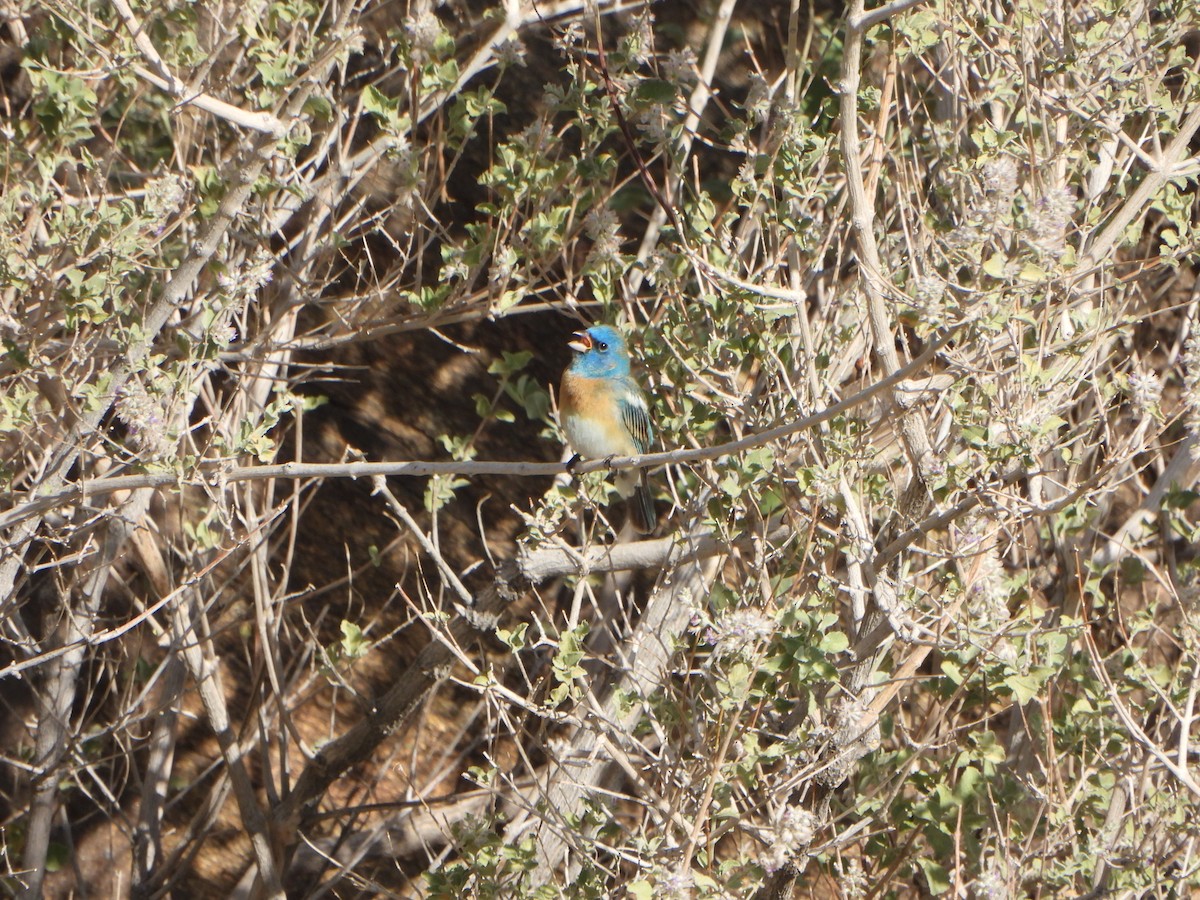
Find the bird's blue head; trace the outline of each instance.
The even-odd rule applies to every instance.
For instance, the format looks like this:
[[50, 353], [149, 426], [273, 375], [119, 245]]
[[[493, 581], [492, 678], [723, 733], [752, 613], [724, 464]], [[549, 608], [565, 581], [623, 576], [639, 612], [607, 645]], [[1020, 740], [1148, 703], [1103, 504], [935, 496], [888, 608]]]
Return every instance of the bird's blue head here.
[[574, 339], [568, 344], [576, 353], [570, 367], [573, 372], [580, 376], [589, 378], [622, 377], [630, 374], [630, 359], [624, 339], [618, 330], [608, 325], [598, 325], [574, 334]]

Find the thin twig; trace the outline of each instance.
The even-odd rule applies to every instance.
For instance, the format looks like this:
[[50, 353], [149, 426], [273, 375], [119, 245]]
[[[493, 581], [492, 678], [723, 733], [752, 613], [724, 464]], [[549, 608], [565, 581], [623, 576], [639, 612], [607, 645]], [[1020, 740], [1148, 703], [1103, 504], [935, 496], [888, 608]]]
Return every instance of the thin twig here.
[[[562, 464], [490, 461], [420, 462], [287, 463], [256, 466], [232, 466], [226, 461], [204, 461], [198, 468], [216, 485], [276, 478], [307, 478], [397, 476], [409, 477], [503, 475], [530, 477], [552, 477], [562, 474]], [[709, 447], [582, 462], [572, 470], [577, 474], [603, 470], [690, 463], [722, 458], [774, 442], [838, 416], [893, 388], [924, 368], [954, 335], [948, 331], [932, 339], [923, 352], [902, 368], [861, 391], [814, 414], [735, 440]], [[170, 487], [189, 483], [174, 472], [106, 477], [80, 483], [19, 504], [0, 514], [0, 529], [11, 527], [75, 501], [104, 496], [116, 491], [149, 487]]]

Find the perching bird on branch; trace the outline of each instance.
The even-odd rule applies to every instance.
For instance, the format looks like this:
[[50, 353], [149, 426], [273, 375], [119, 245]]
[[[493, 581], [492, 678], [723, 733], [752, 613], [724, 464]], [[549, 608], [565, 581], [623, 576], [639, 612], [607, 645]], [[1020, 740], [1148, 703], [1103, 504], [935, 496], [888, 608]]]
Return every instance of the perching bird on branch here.
[[[571, 449], [579, 458], [602, 459], [618, 456], [636, 456], [648, 453], [654, 438], [645, 395], [631, 374], [630, 358], [623, 336], [612, 326], [598, 325], [576, 333], [569, 345], [576, 355], [563, 375], [559, 399], [561, 423]], [[615, 484], [619, 493], [629, 500], [630, 520], [641, 534], [653, 532], [656, 522], [654, 503], [644, 469], [622, 471], [616, 474]]]

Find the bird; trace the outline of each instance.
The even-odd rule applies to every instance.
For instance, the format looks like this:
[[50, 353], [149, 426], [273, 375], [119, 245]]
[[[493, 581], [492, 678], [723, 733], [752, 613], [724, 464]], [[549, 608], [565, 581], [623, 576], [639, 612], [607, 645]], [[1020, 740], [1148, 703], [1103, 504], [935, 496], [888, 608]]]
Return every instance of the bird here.
[[[568, 345], [574, 352], [574, 357], [562, 376], [559, 399], [560, 421], [568, 443], [575, 456], [568, 464], [569, 469], [579, 458], [604, 459], [616, 456], [637, 456], [649, 452], [653, 439], [651, 419], [644, 393], [631, 373], [631, 361], [625, 340], [617, 329], [608, 325], [597, 325], [574, 333]], [[629, 501], [630, 519], [636, 530], [643, 534], [650, 534], [656, 526], [654, 503], [645, 469], [619, 471], [614, 479], [618, 492]]]

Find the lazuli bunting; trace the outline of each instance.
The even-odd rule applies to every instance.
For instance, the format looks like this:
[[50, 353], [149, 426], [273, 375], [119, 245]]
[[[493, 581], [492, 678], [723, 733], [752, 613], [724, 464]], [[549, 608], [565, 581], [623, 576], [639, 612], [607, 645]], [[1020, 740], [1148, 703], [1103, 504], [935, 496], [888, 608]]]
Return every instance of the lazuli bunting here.
[[[629, 353], [622, 335], [612, 326], [600, 325], [575, 333], [569, 345], [576, 355], [562, 377], [559, 401], [561, 423], [572, 451], [579, 456], [593, 459], [641, 455], [650, 451], [653, 435], [648, 408], [643, 392], [631, 374]], [[616, 475], [615, 483], [619, 493], [629, 499], [630, 518], [635, 528], [644, 535], [653, 531], [656, 523], [653, 498], [649, 488], [645, 470], [623, 470]]]

